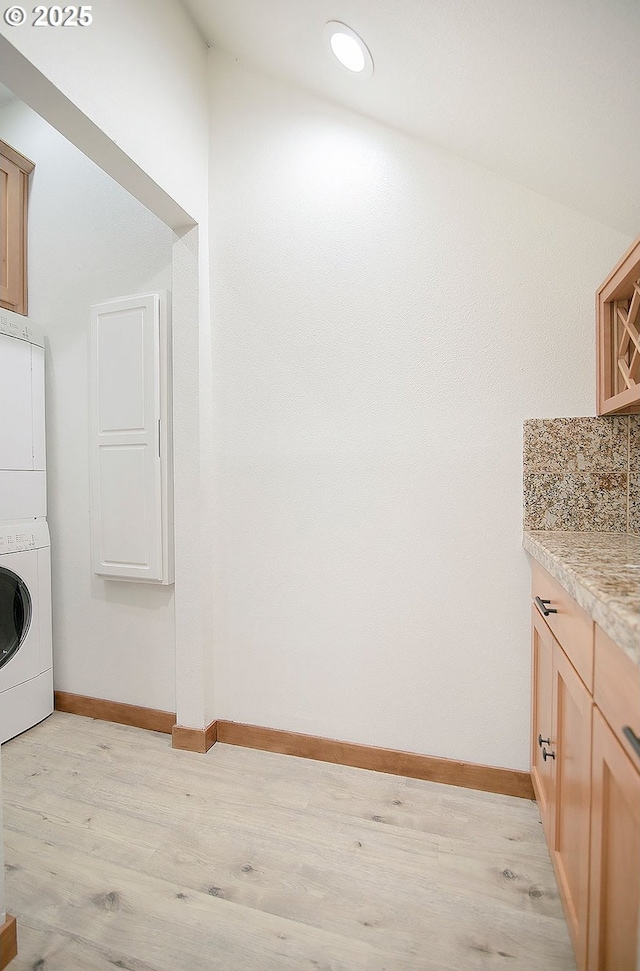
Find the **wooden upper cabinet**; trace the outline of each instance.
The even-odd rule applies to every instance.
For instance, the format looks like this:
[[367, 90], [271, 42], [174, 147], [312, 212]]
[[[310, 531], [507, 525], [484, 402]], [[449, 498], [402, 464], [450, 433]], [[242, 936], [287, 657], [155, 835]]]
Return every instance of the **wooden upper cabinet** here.
[[28, 184], [29, 174], [34, 170], [34, 164], [9, 145], [0, 140], [0, 307], [22, 314], [27, 314], [27, 218]]
[[597, 415], [640, 413], [640, 237], [617, 264], [597, 291], [596, 304], [597, 350]]

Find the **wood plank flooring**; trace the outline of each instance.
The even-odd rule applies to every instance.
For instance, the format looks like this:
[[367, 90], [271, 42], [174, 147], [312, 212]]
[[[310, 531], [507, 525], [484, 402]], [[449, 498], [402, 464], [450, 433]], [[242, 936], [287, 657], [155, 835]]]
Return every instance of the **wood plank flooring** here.
[[57, 712], [51, 718], [3, 747], [7, 908], [18, 917], [19, 953], [10, 971], [297, 971], [483, 971], [487, 969], [573, 971], [575, 966], [536, 806], [529, 801], [218, 744], [205, 756], [171, 750], [167, 736]]

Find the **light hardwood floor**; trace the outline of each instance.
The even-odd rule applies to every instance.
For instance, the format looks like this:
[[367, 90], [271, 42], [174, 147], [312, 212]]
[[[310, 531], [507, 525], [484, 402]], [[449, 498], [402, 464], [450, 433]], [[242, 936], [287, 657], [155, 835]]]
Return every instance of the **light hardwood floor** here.
[[205, 756], [171, 750], [168, 736], [56, 712], [48, 721], [3, 746], [7, 907], [19, 920], [19, 954], [10, 971], [299, 971], [483, 971], [489, 969], [564, 971], [575, 967], [536, 806], [533, 802], [218, 744]]

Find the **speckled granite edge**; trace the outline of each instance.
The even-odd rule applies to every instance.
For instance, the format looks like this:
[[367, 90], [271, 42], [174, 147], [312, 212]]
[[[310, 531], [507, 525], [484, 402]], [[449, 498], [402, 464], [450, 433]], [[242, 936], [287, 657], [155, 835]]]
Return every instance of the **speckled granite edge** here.
[[[640, 570], [624, 570], [625, 577], [620, 577], [620, 589], [617, 594], [606, 590], [608, 585], [614, 588], [622, 569], [621, 565], [604, 562], [607, 558], [603, 550], [594, 550], [588, 554], [576, 546], [578, 558], [590, 559], [589, 565], [570, 564], [571, 550], [564, 556], [550, 548], [544, 541], [552, 538], [554, 534], [539, 531], [535, 534], [525, 530], [523, 534], [523, 547], [549, 573], [592, 618], [604, 632], [616, 642], [635, 663], [640, 664], [640, 581]], [[640, 538], [626, 534], [626, 541], [636, 563], [640, 564]], [[579, 540], [586, 546], [594, 538], [592, 534]], [[561, 541], [565, 541], [571, 536], [577, 539], [580, 534], [569, 534], [565, 532]], [[625, 584], [633, 589], [630, 595]]]

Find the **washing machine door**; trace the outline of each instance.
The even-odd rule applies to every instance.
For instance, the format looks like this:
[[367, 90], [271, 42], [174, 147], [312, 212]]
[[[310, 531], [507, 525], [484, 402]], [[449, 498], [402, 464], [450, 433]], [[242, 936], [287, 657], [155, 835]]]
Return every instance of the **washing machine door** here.
[[28, 588], [22, 579], [10, 570], [0, 566], [0, 669], [10, 662], [18, 652], [23, 644], [30, 628], [32, 615], [32, 603]]

